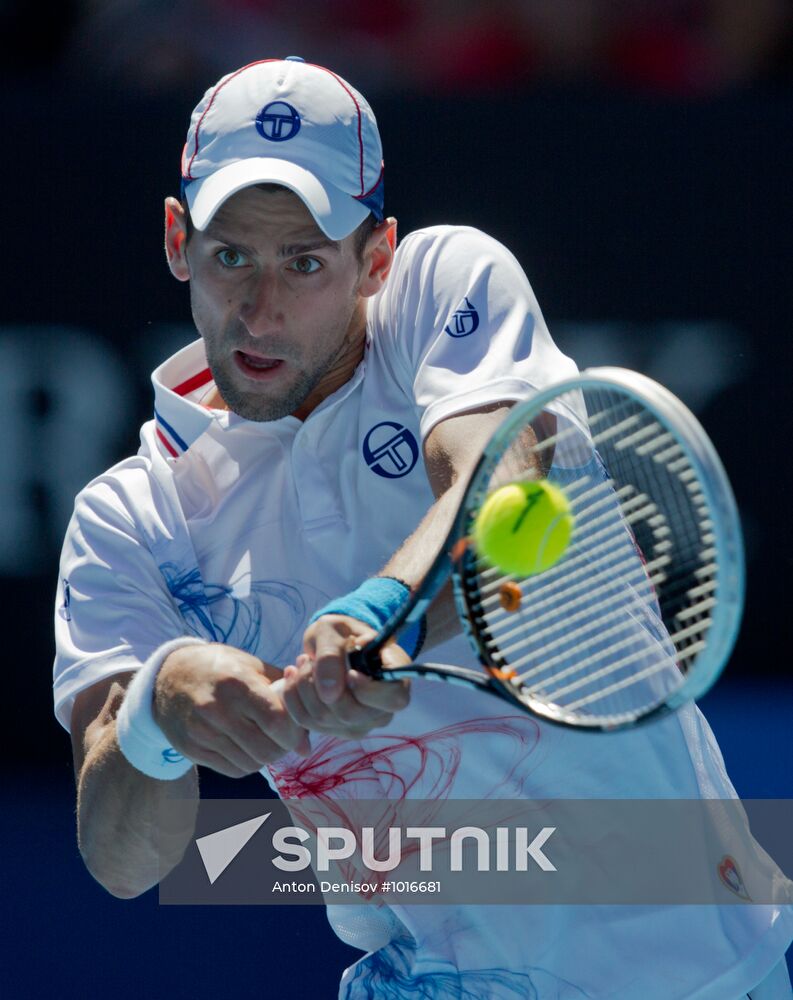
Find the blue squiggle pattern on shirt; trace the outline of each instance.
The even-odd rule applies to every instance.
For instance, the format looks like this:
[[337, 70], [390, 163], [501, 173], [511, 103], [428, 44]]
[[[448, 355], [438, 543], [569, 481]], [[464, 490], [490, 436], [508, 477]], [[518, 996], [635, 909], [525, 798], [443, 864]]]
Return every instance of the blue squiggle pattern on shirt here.
[[251, 594], [245, 598], [236, 597], [231, 587], [219, 584], [205, 584], [197, 568], [182, 572], [174, 563], [164, 563], [159, 567], [167, 586], [190, 633], [214, 642], [225, 643], [253, 654], [258, 651], [262, 635], [262, 597], [274, 599], [280, 603], [279, 613], [288, 617], [279, 630], [280, 634], [289, 636], [279, 649], [268, 651], [272, 662], [279, 662], [290, 645], [294, 634], [304, 623], [306, 616], [305, 603], [298, 589], [281, 581], [269, 580], [255, 581], [251, 586]]
[[344, 992], [344, 1000], [589, 1000], [589, 995], [581, 989], [538, 968], [529, 972], [516, 972], [499, 968], [453, 971], [435, 971], [416, 974], [411, 968], [417, 945], [411, 942], [396, 941], [364, 958], [354, 968], [354, 975]]

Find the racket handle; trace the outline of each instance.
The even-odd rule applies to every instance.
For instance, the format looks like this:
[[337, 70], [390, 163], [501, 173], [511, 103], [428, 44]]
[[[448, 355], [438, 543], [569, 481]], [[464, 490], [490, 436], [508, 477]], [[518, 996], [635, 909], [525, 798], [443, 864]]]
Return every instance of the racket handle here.
[[[378, 655], [377, 674], [369, 673], [373, 678], [388, 681], [396, 681], [413, 678], [444, 682], [461, 686], [480, 691], [484, 690], [501, 698], [514, 705], [516, 699], [510, 696], [507, 690], [495, 684], [485, 672], [477, 668], [427, 662], [402, 665], [392, 668], [385, 667], [380, 663]], [[363, 656], [363, 662], [366, 662], [366, 648], [355, 651]], [[365, 669], [360, 666], [354, 668], [364, 672], [373, 669], [371, 665]], [[349, 656], [351, 667], [353, 656]]]
[[353, 645], [348, 651], [347, 655], [349, 667], [375, 679], [381, 679], [383, 675], [383, 669], [378, 648], [371, 643], [363, 647]]

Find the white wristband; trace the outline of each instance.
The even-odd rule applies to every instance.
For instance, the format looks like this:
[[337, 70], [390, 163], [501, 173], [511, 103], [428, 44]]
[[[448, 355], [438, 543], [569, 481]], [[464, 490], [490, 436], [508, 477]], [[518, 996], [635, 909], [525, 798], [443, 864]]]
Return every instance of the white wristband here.
[[116, 719], [116, 731], [118, 744], [125, 758], [138, 770], [151, 777], [163, 780], [175, 780], [187, 773], [193, 766], [193, 762], [186, 758], [173, 748], [154, 719], [152, 709], [155, 684], [158, 673], [166, 657], [176, 649], [190, 645], [205, 644], [205, 640], [190, 636], [182, 636], [159, 647], [139, 669], [129, 685]]

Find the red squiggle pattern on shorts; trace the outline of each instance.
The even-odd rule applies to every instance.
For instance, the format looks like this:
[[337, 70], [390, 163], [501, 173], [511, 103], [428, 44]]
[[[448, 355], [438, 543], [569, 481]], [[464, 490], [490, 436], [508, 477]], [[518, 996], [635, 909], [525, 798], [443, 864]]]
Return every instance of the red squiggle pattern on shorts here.
[[[449, 794], [458, 771], [467, 736], [499, 736], [511, 739], [513, 746], [512, 762], [487, 797], [497, 798], [506, 789], [511, 797], [519, 796], [529, 771], [518, 777], [518, 771], [539, 743], [539, 725], [528, 717], [504, 716], [480, 718], [452, 724], [420, 736], [400, 735], [374, 735], [366, 738], [369, 743], [377, 742], [377, 746], [366, 748], [362, 743], [332, 738], [321, 740], [308, 757], [270, 768], [282, 798], [325, 797], [344, 787], [343, 797], [403, 799], [414, 793], [425, 799], [443, 799]], [[472, 745], [466, 749], [481, 756], [482, 744]]]
[[[411, 800], [411, 824], [434, 826], [441, 805], [446, 799], [474, 797], [468, 789], [456, 789], [456, 796], [451, 795], [464, 753], [483, 759], [483, 737], [497, 738], [501, 757], [509, 759], [497, 782], [484, 795], [479, 788], [475, 797], [494, 800], [492, 827], [510, 818], [508, 800], [501, 811], [495, 807], [495, 800], [523, 797], [526, 783], [537, 762], [530, 760], [539, 743], [540, 728], [530, 717], [504, 716], [483, 718], [452, 724], [420, 736], [398, 735], [373, 735], [366, 738], [368, 748], [359, 742], [330, 738], [321, 740], [306, 759], [291, 757], [269, 768], [282, 798], [290, 800], [289, 807], [295, 820], [314, 833], [319, 827], [336, 826], [354, 830], [364, 825], [374, 828], [375, 856], [381, 860], [388, 854], [388, 828], [399, 825], [396, 808], [406, 800]], [[345, 880], [378, 881], [377, 873], [357, 870], [350, 860], [337, 865]], [[402, 844], [402, 860], [419, 850], [418, 841]]]

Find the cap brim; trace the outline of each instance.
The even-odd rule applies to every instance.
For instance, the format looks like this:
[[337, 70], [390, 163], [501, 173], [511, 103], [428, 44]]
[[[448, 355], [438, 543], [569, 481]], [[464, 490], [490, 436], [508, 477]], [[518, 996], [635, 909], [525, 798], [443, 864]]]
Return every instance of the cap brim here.
[[220, 168], [206, 177], [194, 179], [185, 185], [185, 193], [190, 210], [193, 225], [199, 230], [205, 229], [220, 206], [230, 197], [242, 189], [258, 183], [274, 183], [290, 189], [301, 198], [322, 230], [331, 240], [340, 240], [349, 235], [369, 215], [369, 209], [350, 195], [323, 181], [305, 169], [291, 162], [272, 158], [247, 158]]

